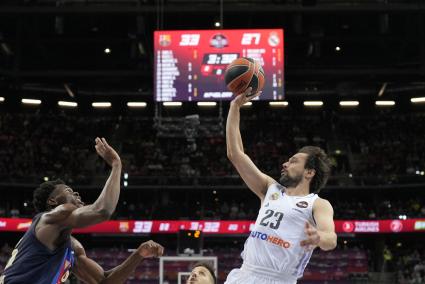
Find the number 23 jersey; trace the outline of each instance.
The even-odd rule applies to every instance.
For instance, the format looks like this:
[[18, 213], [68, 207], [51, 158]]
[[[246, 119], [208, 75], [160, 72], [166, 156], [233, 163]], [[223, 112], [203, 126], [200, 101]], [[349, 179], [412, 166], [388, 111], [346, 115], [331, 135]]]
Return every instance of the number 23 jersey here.
[[251, 231], [244, 248], [242, 255], [244, 265], [259, 267], [270, 270], [282, 275], [286, 275], [290, 277], [298, 278], [302, 277], [305, 268], [312, 254], [312, 250], [308, 250], [300, 246], [300, 242], [307, 238], [304, 231], [306, 222], [310, 222], [314, 226], [316, 226], [312, 213], [313, 203], [319, 196], [313, 193], [305, 196], [290, 196], [284, 193], [284, 187], [279, 184], [271, 184], [268, 189], [255, 224]]

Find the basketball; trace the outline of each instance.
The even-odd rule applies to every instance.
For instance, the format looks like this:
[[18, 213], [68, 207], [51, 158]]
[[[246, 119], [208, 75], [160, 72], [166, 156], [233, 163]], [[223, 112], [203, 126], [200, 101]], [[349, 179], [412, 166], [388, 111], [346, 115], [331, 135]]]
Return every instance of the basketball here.
[[252, 91], [251, 94], [255, 94], [263, 89], [265, 81], [265, 78], [263, 69], [259, 63], [251, 58], [242, 57], [237, 59], [230, 63], [226, 69], [225, 74], [225, 82], [228, 90], [236, 94], [243, 93], [247, 88], [252, 87]]

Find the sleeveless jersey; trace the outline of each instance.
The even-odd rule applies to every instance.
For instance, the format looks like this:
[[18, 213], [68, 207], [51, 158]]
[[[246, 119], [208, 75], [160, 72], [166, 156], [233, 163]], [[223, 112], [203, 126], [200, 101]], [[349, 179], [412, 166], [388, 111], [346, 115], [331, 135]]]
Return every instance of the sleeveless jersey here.
[[304, 231], [306, 222], [310, 222], [314, 226], [316, 226], [312, 213], [313, 203], [318, 198], [317, 194], [310, 194], [306, 196], [289, 196], [284, 193], [284, 187], [279, 184], [273, 184], [268, 189], [255, 224], [248, 238], [245, 243], [244, 251], [242, 253], [243, 262], [242, 269], [254, 271], [263, 270], [262, 274], [269, 274], [279, 278], [295, 281], [302, 276], [305, 268], [312, 254], [312, 250], [309, 251], [300, 246], [300, 242], [307, 238]]
[[74, 253], [71, 247], [71, 239], [69, 238], [64, 244], [53, 251], [49, 249], [36, 238], [35, 228], [43, 213], [40, 213], [33, 218], [33, 222], [29, 229], [18, 243], [12, 253], [11, 257], [6, 265], [3, 275], [0, 278], [0, 284], [56, 284], [65, 283], [70, 274], [70, 270], [74, 262]]

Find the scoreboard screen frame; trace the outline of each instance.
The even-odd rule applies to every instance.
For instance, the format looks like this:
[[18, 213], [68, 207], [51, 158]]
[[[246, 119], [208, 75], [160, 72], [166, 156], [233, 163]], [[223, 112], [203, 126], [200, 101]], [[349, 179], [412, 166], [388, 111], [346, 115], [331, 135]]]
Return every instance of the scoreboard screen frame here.
[[265, 84], [262, 95], [257, 99], [269, 101], [285, 99], [285, 90], [284, 73], [285, 69], [284, 46], [284, 29], [233, 29], [228, 30], [160, 30], [154, 32], [154, 101], [159, 102], [213, 101], [232, 100], [233, 94], [225, 87], [224, 73], [228, 64], [238, 57], [250, 57], [260, 62], [265, 72]]

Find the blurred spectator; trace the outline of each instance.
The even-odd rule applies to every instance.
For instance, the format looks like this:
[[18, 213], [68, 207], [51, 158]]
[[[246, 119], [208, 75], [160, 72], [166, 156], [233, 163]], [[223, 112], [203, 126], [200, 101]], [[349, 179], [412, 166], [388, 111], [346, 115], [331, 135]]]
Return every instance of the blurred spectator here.
[[[34, 113], [0, 113], [0, 175], [9, 180], [25, 182], [27, 180], [38, 181], [45, 176], [50, 178], [61, 177], [79, 184], [93, 183], [95, 174], [104, 174], [104, 165], [97, 157], [92, 147], [95, 135], [107, 137], [123, 154], [124, 170], [133, 176], [147, 176], [170, 177], [179, 175], [187, 183], [191, 183], [193, 178], [213, 176], [217, 178], [222, 177], [237, 176], [236, 172], [227, 160], [226, 154], [224, 132], [217, 120], [208, 117], [200, 120], [200, 131], [190, 139], [185, 136], [177, 122], [173, 123], [173, 118], [168, 118], [168, 130], [164, 132], [154, 124], [154, 120], [148, 117], [102, 116], [85, 117], [78, 114], [69, 114], [62, 112]], [[318, 145], [326, 149], [334, 162], [333, 176], [330, 181], [342, 185], [347, 182], [346, 176], [350, 175], [351, 182], [356, 184], [385, 184], [406, 182], [404, 176], [419, 178], [425, 169], [425, 142], [422, 138], [425, 134], [425, 116], [416, 114], [396, 115], [381, 114], [357, 116], [348, 116], [333, 114], [331, 121], [325, 116], [316, 116], [278, 115], [274, 112], [266, 111], [246, 117], [241, 122], [246, 151], [259, 168], [275, 178], [279, 177], [282, 162], [302, 146], [308, 144]]]
[[423, 247], [420, 249], [398, 249], [396, 257], [397, 261], [395, 271], [397, 271], [397, 283], [402, 284], [415, 284], [424, 283], [425, 277], [425, 251]]
[[16, 218], [20, 217], [20, 213], [19, 209], [15, 208], [12, 208], [10, 211], [10, 217], [15, 218]]
[[[94, 185], [107, 173], [105, 165], [97, 156], [93, 148], [94, 136], [105, 136], [122, 153], [123, 171], [129, 175], [129, 186], [146, 185], [210, 186], [233, 185], [242, 186], [242, 181], [227, 159], [223, 123], [215, 117], [201, 117], [198, 128], [189, 140], [178, 124], [179, 118], [166, 118], [161, 127], [153, 117], [109, 115], [85, 115], [53, 111], [45, 112], [39, 111], [35, 113], [0, 113], [0, 174], [3, 182], [38, 184], [45, 177], [51, 179], [59, 177], [74, 185]], [[328, 185], [340, 187], [424, 182], [425, 158], [425, 127], [425, 116], [417, 114], [401, 114], [381, 113], [370, 115], [340, 115], [333, 113], [331, 119], [325, 115], [311, 115], [283, 114], [273, 111], [260, 111], [247, 116], [240, 122], [246, 152], [263, 171], [275, 178], [279, 177], [282, 163], [300, 147], [306, 144], [314, 144], [325, 148], [336, 164]], [[353, 196], [333, 203], [336, 219], [376, 219], [396, 218], [405, 214], [408, 218], [425, 216], [424, 199], [419, 196], [411, 200], [396, 197], [383, 201]], [[183, 213], [185, 218], [200, 218], [216, 216], [227, 219], [255, 218], [255, 212], [259, 207], [258, 199], [244, 191], [244, 204], [240, 203], [241, 198], [237, 194], [221, 198], [217, 206], [213, 198], [206, 198], [198, 205], [180, 195], [169, 199], [194, 209]], [[127, 204], [121, 204], [114, 218], [152, 217], [163, 218], [175, 217], [162, 210], [160, 198], [154, 194], [149, 202], [139, 196]], [[18, 201], [6, 200], [0, 205], [0, 216], [31, 217], [31, 201], [26, 198]]]

